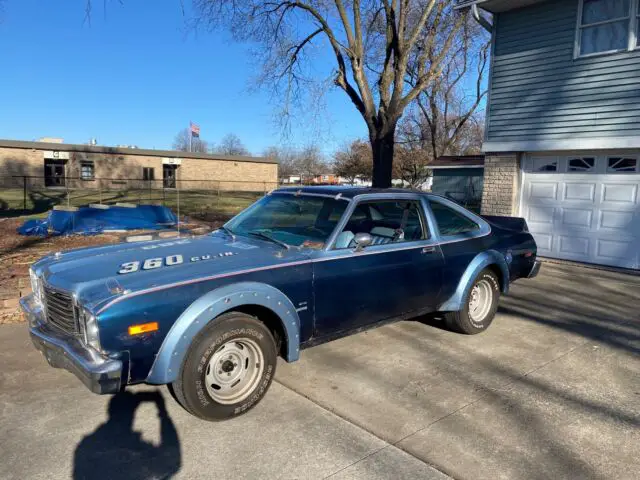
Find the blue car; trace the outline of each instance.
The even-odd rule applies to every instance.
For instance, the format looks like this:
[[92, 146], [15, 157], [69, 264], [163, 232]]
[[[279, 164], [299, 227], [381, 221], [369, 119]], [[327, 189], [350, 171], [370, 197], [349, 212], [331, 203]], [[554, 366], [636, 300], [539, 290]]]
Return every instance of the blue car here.
[[339, 187], [284, 188], [271, 192], [214, 232], [203, 236], [121, 244], [59, 252], [39, 260], [30, 269], [33, 293], [21, 300], [33, 342], [52, 366], [72, 371], [93, 393], [116, 393], [129, 384], [167, 384], [174, 396], [188, 412], [207, 420], [221, 420], [244, 413], [257, 404], [265, 394], [275, 374], [278, 355], [290, 363], [299, 359], [299, 350], [388, 322], [440, 311], [449, 328], [468, 335], [487, 330], [495, 315], [500, 295], [507, 293], [512, 280], [536, 276], [540, 266], [534, 241], [523, 219], [507, 217], [480, 217], [446, 198], [420, 192]]

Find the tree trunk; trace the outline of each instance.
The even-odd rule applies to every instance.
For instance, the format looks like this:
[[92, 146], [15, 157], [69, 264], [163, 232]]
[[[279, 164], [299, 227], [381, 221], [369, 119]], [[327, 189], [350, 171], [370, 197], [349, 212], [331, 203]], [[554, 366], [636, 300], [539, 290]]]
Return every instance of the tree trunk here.
[[395, 135], [395, 125], [386, 128], [387, 132], [371, 135], [370, 138], [372, 147], [373, 165], [372, 186], [375, 188], [387, 188], [391, 187], [394, 151]]

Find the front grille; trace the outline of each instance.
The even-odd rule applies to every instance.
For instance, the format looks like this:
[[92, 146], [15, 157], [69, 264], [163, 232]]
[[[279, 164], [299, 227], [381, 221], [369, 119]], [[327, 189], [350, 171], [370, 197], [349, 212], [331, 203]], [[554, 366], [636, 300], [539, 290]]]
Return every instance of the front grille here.
[[74, 335], [78, 333], [77, 321], [72, 297], [68, 294], [53, 290], [45, 286], [44, 291], [45, 308], [47, 321], [51, 324], [67, 333]]

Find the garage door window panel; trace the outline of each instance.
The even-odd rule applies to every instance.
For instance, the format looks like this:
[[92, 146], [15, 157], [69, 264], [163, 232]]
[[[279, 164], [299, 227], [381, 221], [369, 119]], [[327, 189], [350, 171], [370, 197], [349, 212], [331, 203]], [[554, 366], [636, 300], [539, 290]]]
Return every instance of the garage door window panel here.
[[574, 172], [587, 173], [595, 171], [595, 158], [591, 157], [573, 157], [568, 159], [568, 172]]
[[634, 173], [638, 171], [638, 158], [620, 157], [609, 157], [607, 161], [607, 173]]
[[558, 163], [557, 159], [533, 158], [532, 161], [532, 172], [554, 172], [558, 171]]

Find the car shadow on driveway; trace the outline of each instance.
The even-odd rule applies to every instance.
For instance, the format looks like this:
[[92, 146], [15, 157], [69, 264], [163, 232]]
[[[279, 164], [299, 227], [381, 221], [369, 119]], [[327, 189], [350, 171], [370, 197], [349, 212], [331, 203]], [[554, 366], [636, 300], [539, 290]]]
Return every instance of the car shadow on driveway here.
[[[138, 392], [140, 393], [123, 392], [113, 396], [108, 407], [108, 419], [93, 432], [83, 438], [76, 448], [74, 455], [73, 480], [118, 478], [123, 479], [167, 479], [173, 477], [181, 468], [181, 451], [177, 431], [166, 409], [163, 397], [158, 391]], [[143, 440], [140, 432], [133, 430], [135, 413], [139, 406], [148, 402], [156, 405], [160, 426], [160, 441], [158, 445]]]

